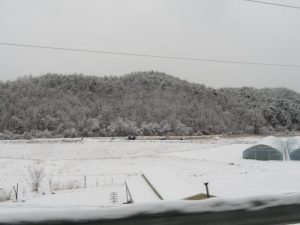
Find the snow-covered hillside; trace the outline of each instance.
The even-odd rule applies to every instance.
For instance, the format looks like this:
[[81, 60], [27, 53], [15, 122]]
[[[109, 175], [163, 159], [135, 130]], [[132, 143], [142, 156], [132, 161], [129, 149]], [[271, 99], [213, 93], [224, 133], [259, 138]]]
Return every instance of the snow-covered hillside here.
[[[300, 162], [284, 161], [255, 161], [242, 159], [242, 152], [248, 147], [261, 140], [261, 137], [221, 138], [205, 138], [198, 140], [169, 141], [165, 140], [144, 140], [128, 141], [120, 138], [112, 139], [107, 138], [91, 139], [71, 139], [16, 141], [0, 141], [0, 187], [8, 192], [18, 183], [20, 196], [25, 202], [12, 203], [12, 201], [0, 203], [0, 207], [44, 207], [54, 206], [58, 207], [67, 206], [82, 207], [99, 206], [103, 207], [119, 205], [126, 201], [124, 181], [128, 176], [136, 176], [144, 169], [156, 166], [164, 166], [182, 176], [189, 179], [190, 183], [199, 189], [199, 192], [205, 193], [204, 182], [209, 182], [210, 194], [217, 196], [231, 198], [260, 195], [266, 195], [284, 193], [300, 192]], [[45, 176], [42, 183], [40, 194], [33, 194], [30, 190], [30, 178], [28, 170], [33, 167], [44, 168]], [[113, 191], [117, 194], [117, 201], [113, 203], [111, 199]], [[49, 180], [54, 194], [50, 193]], [[84, 188], [85, 176], [86, 176], [86, 189]]]

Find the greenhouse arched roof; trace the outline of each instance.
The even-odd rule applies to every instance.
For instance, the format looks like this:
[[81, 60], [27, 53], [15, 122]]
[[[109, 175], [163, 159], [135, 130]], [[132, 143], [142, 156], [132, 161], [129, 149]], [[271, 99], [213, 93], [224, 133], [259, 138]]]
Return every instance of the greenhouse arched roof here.
[[272, 147], [272, 148], [277, 150], [281, 152], [282, 153], [284, 153], [285, 149], [285, 145], [283, 141], [280, 139], [276, 137], [272, 136], [269, 136], [265, 138], [258, 144], [260, 145], [264, 145]]
[[290, 154], [295, 151], [298, 150], [300, 150], [300, 138], [298, 135], [297, 137], [293, 137], [288, 139], [286, 142], [288, 150]]
[[289, 152], [290, 159], [293, 160], [300, 160], [300, 137], [298, 136], [299, 137], [294, 137], [287, 140], [286, 142], [287, 148]]
[[247, 149], [243, 152], [243, 158], [245, 159], [266, 160], [283, 160], [283, 158], [285, 150], [285, 143], [278, 138], [271, 136], [268, 137], [263, 139], [262, 141], [255, 145]]

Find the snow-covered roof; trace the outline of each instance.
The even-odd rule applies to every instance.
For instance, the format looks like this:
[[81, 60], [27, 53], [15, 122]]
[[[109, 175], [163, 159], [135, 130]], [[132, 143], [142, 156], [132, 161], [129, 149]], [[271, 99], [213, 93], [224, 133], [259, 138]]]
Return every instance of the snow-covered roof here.
[[288, 139], [286, 142], [286, 143], [289, 153], [291, 153], [296, 150], [300, 149], [300, 138], [298, 135], [297, 137], [293, 137]]
[[264, 145], [269, 146], [281, 152], [282, 153], [284, 153], [285, 147], [285, 143], [280, 139], [276, 137], [272, 136], [269, 136], [265, 138], [257, 145]]
[[151, 168], [143, 171], [143, 175], [144, 177], [151, 185], [163, 200], [174, 200], [185, 199], [199, 194], [202, 192], [197, 188], [195, 187], [182, 177], [180, 177], [171, 171], [170, 171], [163, 167], [154, 167], [156, 168]]
[[139, 176], [134, 176], [136, 177], [131, 177], [127, 179], [126, 180], [126, 184], [129, 190], [129, 193], [131, 197], [133, 202], [136, 203], [153, 202], [162, 200], [157, 196], [157, 195], [152, 189], [143, 177]]

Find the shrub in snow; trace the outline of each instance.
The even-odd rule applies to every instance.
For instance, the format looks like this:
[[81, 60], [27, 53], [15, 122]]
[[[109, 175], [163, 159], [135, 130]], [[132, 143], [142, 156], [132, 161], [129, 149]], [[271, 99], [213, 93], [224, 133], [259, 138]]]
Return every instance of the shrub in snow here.
[[3, 133], [0, 133], [0, 140], [9, 140], [13, 139], [13, 135], [14, 137], [13, 133], [12, 133], [8, 131], [4, 131]]
[[53, 136], [51, 132], [50, 131], [46, 129], [47, 130], [32, 130], [30, 134], [32, 134], [30, 135], [36, 138], [51, 138]]
[[75, 128], [69, 128], [71, 129], [66, 129], [63, 133], [64, 137], [67, 138], [74, 138], [78, 136], [78, 133]]
[[110, 135], [113, 136], [118, 136], [139, 135], [140, 133], [140, 131], [136, 125], [137, 124], [133, 121], [128, 120], [124, 120], [121, 118], [117, 118], [117, 120], [111, 122], [107, 129], [108, 129]]
[[44, 170], [44, 168], [38, 167], [29, 167], [28, 171], [29, 171], [31, 185], [32, 191], [37, 192], [38, 192], [42, 181], [45, 175]]
[[31, 133], [30, 133], [27, 131], [25, 131], [22, 136], [22, 138], [28, 140], [32, 139]]
[[78, 181], [74, 180], [75, 181], [71, 181], [65, 184], [65, 189], [77, 189], [81, 188], [81, 185]]
[[0, 188], [0, 202], [7, 201], [12, 199], [11, 196], [11, 190], [8, 194], [4, 189]]

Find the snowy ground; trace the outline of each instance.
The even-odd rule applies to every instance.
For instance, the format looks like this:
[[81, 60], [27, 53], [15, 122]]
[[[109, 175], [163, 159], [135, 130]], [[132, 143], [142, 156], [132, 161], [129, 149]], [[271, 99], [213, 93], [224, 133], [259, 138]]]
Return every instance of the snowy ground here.
[[[189, 179], [191, 184], [199, 188], [199, 192], [205, 193], [204, 182], [208, 182], [211, 194], [222, 197], [230, 198], [300, 192], [300, 162], [284, 161], [264, 161], [242, 160], [242, 151], [261, 139], [261, 137], [221, 138], [206, 138], [198, 140], [171, 141], [163, 140], [142, 140], [130, 141], [119, 139], [102, 138], [98, 139], [71, 139], [16, 141], [0, 141], [0, 189], [10, 192], [17, 182], [20, 186], [20, 199], [26, 200], [17, 202], [10, 201], [0, 203], [0, 208], [17, 207], [96, 207], [110, 207], [119, 205], [126, 201], [124, 181], [128, 176], [135, 176], [144, 169], [156, 166], [163, 166]], [[30, 193], [30, 177], [27, 169], [31, 167], [45, 168], [45, 175], [41, 190], [45, 195]], [[111, 199], [113, 191], [117, 196], [117, 202], [113, 203]], [[49, 188], [49, 180], [54, 190], [55, 194], [51, 194]], [[86, 189], [84, 189], [84, 176], [86, 176]]]

